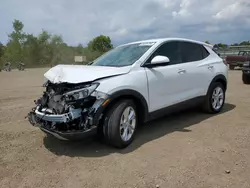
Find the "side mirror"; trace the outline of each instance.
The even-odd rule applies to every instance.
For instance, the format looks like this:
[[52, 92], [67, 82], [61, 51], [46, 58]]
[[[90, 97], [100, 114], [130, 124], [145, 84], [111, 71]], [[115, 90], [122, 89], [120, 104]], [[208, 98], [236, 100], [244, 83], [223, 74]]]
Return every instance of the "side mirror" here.
[[151, 65], [166, 64], [168, 64], [170, 61], [168, 57], [164, 56], [163, 56], [157, 55], [159, 56], [155, 56], [151, 61]]

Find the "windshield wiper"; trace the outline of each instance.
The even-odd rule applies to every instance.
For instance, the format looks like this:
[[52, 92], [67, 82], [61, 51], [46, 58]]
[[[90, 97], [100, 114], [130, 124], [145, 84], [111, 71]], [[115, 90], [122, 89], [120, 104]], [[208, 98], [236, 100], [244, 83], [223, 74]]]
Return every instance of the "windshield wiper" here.
[[86, 64], [89, 65], [93, 64], [93, 61], [89, 62]]

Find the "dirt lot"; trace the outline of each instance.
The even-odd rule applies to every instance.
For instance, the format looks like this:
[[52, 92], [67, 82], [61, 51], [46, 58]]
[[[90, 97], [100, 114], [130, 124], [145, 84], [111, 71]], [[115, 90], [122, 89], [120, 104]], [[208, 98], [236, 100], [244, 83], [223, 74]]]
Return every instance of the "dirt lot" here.
[[220, 115], [212, 116], [193, 111], [164, 118], [151, 122], [140, 128], [136, 139], [132, 145], [123, 150], [119, 151], [91, 139], [79, 142], [65, 142], [46, 137], [42, 132], [28, 123], [24, 118], [33, 105], [33, 101], [42, 93], [43, 74], [47, 69], [32, 69], [22, 72], [14, 71], [9, 73], [5, 72], [0, 72], [0, 187], [74, 187], [105, 187], [109, 188], [128, 187], [154, 187], [158, 185], [165, 188], [178, 187], [206, 188], [225, 187], [239, 188], [250, 187], [250, 96], [250, 87], [241, 83], [241, 72], [236, 70], [229, 72], [229, 86], [224, 110]]

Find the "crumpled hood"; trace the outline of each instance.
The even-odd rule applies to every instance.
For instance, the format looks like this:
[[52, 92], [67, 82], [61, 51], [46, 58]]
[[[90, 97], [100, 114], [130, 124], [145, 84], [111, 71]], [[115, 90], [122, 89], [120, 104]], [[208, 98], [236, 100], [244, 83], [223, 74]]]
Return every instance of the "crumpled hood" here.
[[53, 67], [47, 71], [44, 75], [44, 77], [53, 83], [71, 83], [75, 84], [79, 83], [88, 82], [94, 81], [94, 80], [106, 77], [118, 75], [125, 74], [129, 72], [131, 68], [131, 66], [121, 67], [97, 66], [77, 65], [58, 65], [54, 67]]

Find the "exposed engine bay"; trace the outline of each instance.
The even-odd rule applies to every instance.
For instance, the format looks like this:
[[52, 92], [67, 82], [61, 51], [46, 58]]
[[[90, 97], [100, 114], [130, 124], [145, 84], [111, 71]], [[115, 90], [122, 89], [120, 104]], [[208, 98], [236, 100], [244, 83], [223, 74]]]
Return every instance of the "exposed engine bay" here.
[[[95, 124], [93, 119], [101, 118], [100, 114], [96, 116], [97, 111], [108, 97], [106, 94], [95, 91], [99, 84], [100, 83], [90, 83], [74, 84], [64, 83], [54, 84], [48, 81], [44, 85], [45, 89], [46, 88], [43, 94], [39, 99], [35, 101], [35, 106], [28, 115], [29, 122], [34, 126], [38, 126], [44, 131], [48, 133], [52, 133], [57, 137], [64, 137], [63, 134], [81, 133], [92, 129], [97, 127], [97, 120]], [[56, 136], [56, 134], [60, 133], [60, 136]]]

